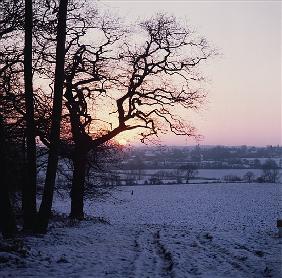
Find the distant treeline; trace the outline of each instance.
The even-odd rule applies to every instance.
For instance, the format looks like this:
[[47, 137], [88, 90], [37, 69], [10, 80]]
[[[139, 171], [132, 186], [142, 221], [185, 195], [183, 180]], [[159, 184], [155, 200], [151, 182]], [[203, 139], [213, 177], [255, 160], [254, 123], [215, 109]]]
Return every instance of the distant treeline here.
[[136, 169], [140, 168], [147, 169], [176, 169], [179, 167], [188, 163], [196, 164], [198, 168], [203, 169], [262, 169], [263, 165], [267, 159], [272, 159], [280, 169], [282, 165], [282, 149], [280, 146], [254, 147], [240, 146], [242, 147], [228, 147], [224, 146], [204, 147], [197, 146], [192, 148], [191, 147], [147, 148], [138, 148], [132, 149], [126, 152], [125, 158], [121, 167], [123, 169]]

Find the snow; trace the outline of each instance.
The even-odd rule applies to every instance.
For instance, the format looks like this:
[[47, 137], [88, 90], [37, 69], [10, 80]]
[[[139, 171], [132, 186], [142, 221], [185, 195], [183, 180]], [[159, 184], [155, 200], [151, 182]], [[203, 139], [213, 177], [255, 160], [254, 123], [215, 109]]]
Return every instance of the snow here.
[[[28, 256], [18, 258], [19, 262], [8, 265], [0, 262], [0, 277], [70, 277], [259, 277], [281, 277], [281, 253], [282, 239], [277, 236], [276, 221], [281, 211], [281, 184], [220, 184], [205, 184], [137, 186], [123, 186], [112, 192], [112, 197], [103, 201], [87, 202], [85, 210], [88, 215], [92, 215], [108, 220], [103, 223], [94, 219], [77, 224], [69, 222], [67, 227], [56, 227], [43, 237], [27, 237]], [[68, 212], [70, 204], [57, 197], [54, 207], [55, 211]]]

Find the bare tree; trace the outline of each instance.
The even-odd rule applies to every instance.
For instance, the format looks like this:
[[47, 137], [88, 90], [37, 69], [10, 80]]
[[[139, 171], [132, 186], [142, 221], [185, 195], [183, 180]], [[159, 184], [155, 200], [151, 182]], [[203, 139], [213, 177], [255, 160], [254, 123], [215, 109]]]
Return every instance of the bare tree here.
[[24, 59], [24, 72], [25, 94], [25, 108], [26, 136], [26, 152], [27, 156], [26, 167], [26, 175], [24, 184], [23, 189], [23, 199], [24, 225], [24, 230], [32, 230], [35, 222], [36, 212], [36, 177], [37, 173], [36, 166], [36, 152], [35, 129], [34, 106], [33, 81], [32, 49], [32, 41], [33, 19], [33, 9], [31, 0], [25, 0], [25, 36]]
[[[91, 151], [92, 137], [89, 133], [89, 129], [92, 118], [89, 113], [88, 100], [95, 102], [95, 94], [99, 94], [104, 92], [103, 86], [99, 87], [96, 83], [101, 84], [105, 81], [105, 74], [108, 68], [106, 67], [113, 60], [109, 56], [110, 47], [118, 41], [121, 33], [114, 31], [115, 27], [115, 22], [104, 18], [100, 21], [94, 9], [91, 19], [97, 17], [94, 23], [92, 19], [90, 23], [76, 12], [76, 25], [69, 25], [66, 47], [65, 92], [65, 104], [68, 112], [65, 116], [69, 120], [72, 136], [72, 158], [74, 167], [73, 174], [73, 184], [71, 194], [72, 198], [77, 199], [76, 206], [72, 207], [72, 212], [76, 211], [81, 213], [81, 206], [83, 209], [83, 201], [79, 202], [84, 194], [85, 175], [88, 152]], [[95, 35], [100, 36], [101, 44], [93, 45], [85, 42], [84, 36], [89, 35], [88, 30], [94, 30]], [[79, 215], [75, 212], [76, 218], [83, 218], [83, 215]], [[62, 134], [63, 137], [67, 134]]]
[[[195, 128], [179, 116], [178, 109], [198, 109], [205, 99], [205, 93], [199, 85], [203, 79], [198, 70], [199, 65], [214, 54], [205, 39], [199, 37], [187, 27], [178, 24], [175, 18], [163, 15], [159, 15], [141, 23], [139, 27], [131, 33], [132, 40], [124, 35], [124, 30], [118, 28], [115, 20], [100, 18], [94, 22], [78, 12], [71, 15], [72, 25], [66, 26], [68, 2], [61, 0], [58, 9], [56, 1], [45, 1], [47, 11], [42, 11], [42, 20], [40, 20], [40, 9], [36, 9], [36, 24], [33, 28], [36, 44], [33, 48], [34, 60], [34, 74], [47, 76], [55, 88], [48, 95], [54, 95], [53, 111], [51, 117], [43, 118], [48, 113], [42, 104], [45, 100], [46, 92], [41, 88], [32, 89], [32, 82], [26, 82], [26, 92], [34, 90], [37, 134], [50, 149], [44, 194], [38, 217], [38, 230], [45, 233], [51, 210], [58, 158], [59, 145], [64, 141], [60, 139], [60, 127], [62, 111], [62, 102], [63, 86], [65, 86], [65, 103], [67, 111], [63, 118], [70, 127], [72, 135], [71, 149], [74, 166], [72, 189], [72, 207], [71, 216], [83, 219], [83, 200], [87, 157], [89, 152], [95, 152], [101, 146], [121, 133], [136, 130], [142, 141], [161, 133], [172, 132], [178, 135], [196, 136]], [[89, 42], [89, 30], [96, 30], [95, 37], [99, 43]], [[104, 118], [98, 115], [99, 106], [104, 108]], [[12, 103], [17, 103], [18, 94], [14, 94]], [[43, 116], [41, 121], [37, 121], [39, 114]], [[55, 52], [54, 43], [57, 39], [57, 48]], [[31, 94], [27, 103], [31, 104]], [[17, 70], [11, 72], [14, 76]], [[51, 128], [49, 118], [52, 123]]]
[[250, 171], [249, 171], [243, 176], [244, 180], [245, 180], [249, 183], [254, 181], [255, 177], [254, 173]]
[[278, 182], [280, 177], [279, 168], [277, 164], [274, 160], [270, 159], [269, 159], [265, 161], [266, 162], [262, 164], [262, 169], [263, 173], [262, 178], [264, 182], [267, 182], [274, 183]]
[[184, 176], [186, 180], [186, 183], [189, 183], [189, 179], [190, 180], [195, 177], [198, 173], [198, 170], [196, 165], [194, 164], [186, 164], [188, 165], [184, 165], [179, 168], [181, 172], [184, 172]]
[[58, 160], [58, 149], [60, 141], [60, 128], [62, 109], [63, 90], [64, 80], [65, 47], [66, 35], [66, 22], [67, 14], [68, 0], [61, 0], [59, 5], [58, 16], [57, 37], [56, 60], [55, 78], [54, 87], [53, 107], [52, 114], [52, 122], [50, 134], [50, 145], [46, 177], [43, 196], [42, 201], [38, 215], [37, 224], [37, 231], [42, 233], [46, 233], [51, 212], [55, 182]]
[[[72, 187], [72, 207], [71, 216], [79, 219], [83, 217], [83, 191], [85, 176], [85, 169], [84, 164], [88, 152], [97, 148], [120, 133], [133, 130], [137, 130], [141, 137], [141, 142], [152, 136], [161, 133], [172, 132], [177, 135], [196, 136], [195, 128], [178, 116], [178, 109], [189, 109], [196, 110], [204, 102], [205, 94], [200, 85], [204, 78], [199, 74], [198, 67], [204, 60], [209, 58], [215, 53], [204, 38], [200, 38], [187, 28], [177, 24], [175, 18], [163, 15], [159, 15], [140, 24], [139, 37], [134, 39], [140, 43], [135, 46], [133, 41], [124, 41], [122, 51], [115, 57], [109, 57], [106, 50], [108, 45], [101, 45], [95, 53], [95, 59], [89, 55], [85, 55], [87, 52], [85, 44], [80, 46], [74, 56], [66, 82], [67, 87], [65, 96], [67, 100], [67, 107], [71, 115], [72, 129], [74, 142], [80, 162], [77, 168], [79, 179], [74, 179]], [[105, 117], [104, 121], [93, 117], [89, 107], [95, 91], [96, 95], [95, 101], [105, 107], [115, 106], [116, 109], [103, 110]], [[100, 122], [107, 123], [112, 116], [116, 115], [114, 122], [110, 123], [108, 128], [99, 128], [99, 133], [95, 133]], [[107, 68], [102, 62], [106, 59], [111, 68]], [[109, 42], [112, 34], [104, 31]], [[90, 78], [88, 69], [90, 65], [96, 71], [91, 71]], [[89, 78], [84, 78], [86, 73]]]
[[24, 18], [24, 8], [23, 1], [21, 0], [2, 0], [1, 2], [0, 17], [0, 27], [1, 25], [0, 34], [0, 38], [1, 38], [8, 35], [8, 36], [16, 30], [22, 27]]
[[[10, 201], [10, 193], [13, 187], [13, 181], [10, 176], [12, 155], [10, 151], [11, 144], [11, 140], [17, 141], [19, 134], [22, 139], [22, 132], [10, 133], [16, 129], [14, 127], [18, 122], [17, 116], [19, 112], [13, 106], [15, 99], [10, 99], [9, 95], [11, 88], [12, 81], [10, 77], [17, 70], [13, 67], [20, 62], [20, 54], [16, 51], [15, 53], [15, 46], [11, 39], [23, 25], [22, 22], [24, 15], [22, 1], [10, 1], [4, 0], [1, 2], [0, 17], [0, 78], [1, 82], [0, 91], [0, 167], [1, 171], [0, 180], [0, 224], [3, 236], [6, 237], [12, 237], [16, 231], [16, 224], [12, 205]], [[16, 172], [15, 167], [12, 171]], [[17, 184], [20, 180], [16, 180]]]

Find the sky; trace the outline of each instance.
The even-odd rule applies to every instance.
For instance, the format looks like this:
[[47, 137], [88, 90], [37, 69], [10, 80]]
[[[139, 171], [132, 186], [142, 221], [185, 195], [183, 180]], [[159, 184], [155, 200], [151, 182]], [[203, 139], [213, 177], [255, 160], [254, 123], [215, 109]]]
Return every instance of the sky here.
[[[109, 10], [123, 17], [126, 21], [133, 22], [138, 18], [149, 17], [158, 12], [165, 12], [187, 20], [189, 24], [197, 30], [199, 34], [203, 35], [222, 53], [214, 59], [206, 66], [205, 71], [208, 80], [206, 87], [208, 94], [208, 102], [201, 111], [193, 115], [183, 114], [183, 118], [193, 121], [199, 132], [203, 137], [200, 144], [205, 145], [249, 145], [260, 146], [281, 144], [282, 131], [281, 122], [281, 1], [275, 1], [143, 1], [111, 1], [99, 0], [99, 6]], [[177, 136], [167, 135], [161, 137], [162, 143], [170, 145], [190, 145], [195, 144], [195, 140]]]

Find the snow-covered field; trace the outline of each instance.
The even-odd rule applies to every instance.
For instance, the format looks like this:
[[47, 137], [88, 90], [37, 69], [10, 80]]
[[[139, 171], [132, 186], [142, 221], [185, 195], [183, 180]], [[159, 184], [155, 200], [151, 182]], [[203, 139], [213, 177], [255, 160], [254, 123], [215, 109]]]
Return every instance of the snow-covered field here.
[[[113, 192], [111, 197], [103, 202], [86, 203], [86, 214], [102, 217], [110, 224], [92, 221], [85, 221], [78, 225], [52, 229], [44, 238], [28, 237], [27, 244], [30, 248], [27, 258], [11, 258], [10, 266], [0, 263], [0, 277], [77, 277], [281, 277], [282, 253], [281, 255], [282, 240], [277, 236], [276, 221], [282, 211], [281, 196], [281, 184], [225, 184], [139, 186], [120, 187]], [[69, 204], [57, 198], [54, 208], [58, 211], [69, 212]]]

